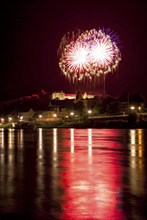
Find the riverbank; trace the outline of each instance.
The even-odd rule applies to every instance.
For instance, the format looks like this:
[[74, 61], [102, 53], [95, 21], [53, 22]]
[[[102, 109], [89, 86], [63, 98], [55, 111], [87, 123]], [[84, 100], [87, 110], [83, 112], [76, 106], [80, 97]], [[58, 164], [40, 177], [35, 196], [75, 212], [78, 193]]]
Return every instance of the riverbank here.
[[1, 124], [0, 127], [1, 128], [6, 128], [4, 129], [11, 128], [21, 129], [34, 128], [32, 129], [41, 128], [126, 128], [130, 129], [147, 128], [147, 121], [127, 122], [129, 121], [121, 120], [113, 120], [97, 121], [93, 120], [93, 121], [86, 119], [88, 120], [81, 120], [69, 121], [51, 122], [29, 122], [12, 124], [10, 123]]
[[41, 123], [36, 125], [36, 128], [40, 128], [38, 127], [45, 128], [126, 128], [130, 129], [147, 128], [147, 121], [138, 122], [134, 123], [130, 123], [125, 121], [108, 121], [98, 122], [84, 121], [80, 122], [80, 121], [78, 122], [68, 122], [50, 123]]

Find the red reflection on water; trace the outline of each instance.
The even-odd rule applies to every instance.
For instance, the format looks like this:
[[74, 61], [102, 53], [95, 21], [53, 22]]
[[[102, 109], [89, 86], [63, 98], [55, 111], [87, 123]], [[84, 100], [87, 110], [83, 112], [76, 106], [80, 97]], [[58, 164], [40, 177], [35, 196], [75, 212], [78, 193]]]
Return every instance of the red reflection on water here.
[[[112, 137], [116, 135], [115, 130], [112, 131], [108, 130], [103, 130], [103, 134], [100, 135], [100, 139], [98, 142], [98, 138], [100, 130], [95, 130], [89, 129], [81, 130], [75, 129], [69, 134], [71, 138], [65, 141], [68, 146], [72, 146], [72, 151], [63, 153], [64, 160], [61, 165], [67, 168], [62, 171], [61, 175], [63, 187], [64, 187], [65, 191], [63, 198], [64, 203], [63, 207], [64, 211], [61, 219], [98, 219], [102, 220], [109, 219], [121, 219], [122, 213], [118, 206], [119, 200], [118, 195], [121, 188], [121, 183], [120, 176], [121, 172], [119, 164], [120, 155], [115, 153], [115, 151], [107, 149], [111, 148], [115, 150], [118, 146], [113, 138], [110, 140], [106, 137]], [[68, 140], [71, 142], [71, 144], [68, 143]], [[89, 151], [91, 156], [89, 158]]]

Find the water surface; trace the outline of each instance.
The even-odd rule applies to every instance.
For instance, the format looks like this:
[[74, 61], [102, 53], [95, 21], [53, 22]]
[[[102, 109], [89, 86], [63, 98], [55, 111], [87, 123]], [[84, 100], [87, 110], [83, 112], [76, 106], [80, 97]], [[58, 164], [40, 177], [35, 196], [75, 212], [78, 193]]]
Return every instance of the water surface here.
[[88, 220], [92, 219], [103, 220], [143, 220], [147, 219], [146, 209], [147, 203], [147, 130], [139, 129], [64, 129], [43, 129], [41, 128], [36, 130], [30, 129], [23, 130], [11, 129], [5, 130], [0, 128], [0, 219], [28, 219], [35, 220], [58, 219], [64, 220], [68, 219], [81, 220]]

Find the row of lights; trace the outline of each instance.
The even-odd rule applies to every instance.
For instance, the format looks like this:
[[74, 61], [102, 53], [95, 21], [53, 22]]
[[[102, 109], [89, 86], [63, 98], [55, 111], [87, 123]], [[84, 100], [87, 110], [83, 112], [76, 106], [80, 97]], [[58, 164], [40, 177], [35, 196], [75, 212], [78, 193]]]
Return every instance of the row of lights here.
[[[12, 117], [8, 117], [8, 122], [12, 122], [13, 120], [13, 118]], [[23, 121], [23, 116], [18, 116], [20, 122]], [[70, 112], [70, 116], [74, 116], [75, 115], [74, 112]], [[1, 118], [1, 123], [4, 123], [5, 119], [3, 118]], [[88, 110], [88, 111], [89, 116], [92, 112], [92, 110]], [[53, 117], [57, 117], [57, 114], [55, 113], [54, 112]], [[43, 116], [41, 114], [37, 117], [42, 118]], [[66, 115], [66, 118], [68, 118], [68, 115]]]
[[[70, 112], [70, 116], [74, 116], [74, 112]], [[88, 110], [88, 114], [91, 114], [93, 112], [90, 110]], [[55, 113], [54, 112], [53, 117], [57, 117], [57, 114]], [[42, 115], [39, 115], [39, 118], [42, 118]], [[66, 115], [66, 118], [68, 118], [68, 115]]]
[[[13, 118], [12, 117], [8, 117], [8, 122], [12, 122], [13, 120]], [[23, 116], [18, 116], [20, 122], [21, 121], [23, 120]], [[3, 122], [4, 124], [5, 119], [4, 118], [0, 118], [2, 124]]]
[[[12, 122], [13, 118], [12, 117], [8, 117], [8, 122]], [[4, 123], [5, 119], [3, 118], [1, 118], [1, 123]]]
[[[141, 107], [139, 105], [138, 107], [134, 106], [130, 106], [130, 110], [137, 110], [141, 111]], [[8, 117], [8, 122], [12, 122], [13, 118], [12, 117]], [[23, 116], [18, 116], [19, 120], [22, 121], [23, 121]], [[92, 110], [89, 109], [88, 112], [89, 115], [92, 114]], [[5, 119], [3, 118], [1, 118], [1, 123], [4, 123]], [[71, 111], [70, 116], [74, 116], [74, 112], [72, 112]], [[54, 112], [53, 117], [57, 117], [57, 114], [55, 113]], [[39, 117], [40, 118], [44, 117], [40, 114]], [[68, 115], [66, 115], [66, 118], [68, 118]]]
[[[53, 117], [57, 117], [57, 114], [55, 113], [54, 112]], [[39, 117], [40, 118], [44, 117], [40, 114]]]
[[130, 106], [130, 110], [137, 110], [141, 111], [141, 107], [139, 105], [138, 107], [134, 106]]

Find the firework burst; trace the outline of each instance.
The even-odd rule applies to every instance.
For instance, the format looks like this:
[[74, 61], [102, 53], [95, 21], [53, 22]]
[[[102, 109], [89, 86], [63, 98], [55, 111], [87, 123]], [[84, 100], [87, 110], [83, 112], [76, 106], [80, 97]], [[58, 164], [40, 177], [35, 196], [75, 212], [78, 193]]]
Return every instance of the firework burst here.
[[66, 77], [74, 82], [89, 80], [91, 82], [94, 78], [94, 81], [101, 76], [114, 71], [117, 67], [121, 59], [121, 54], [117, 44], [118, 40], [118, 36], [112, 32], [108, 29], [108, 31], [92, 29], [92, 30], [81, 32], [80, 30], [76, 35], [73, 31], [71, 35], [63, 36], [59, 49], [59, 65], [63, 73]]

